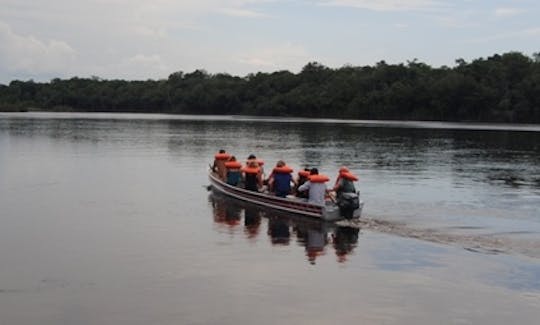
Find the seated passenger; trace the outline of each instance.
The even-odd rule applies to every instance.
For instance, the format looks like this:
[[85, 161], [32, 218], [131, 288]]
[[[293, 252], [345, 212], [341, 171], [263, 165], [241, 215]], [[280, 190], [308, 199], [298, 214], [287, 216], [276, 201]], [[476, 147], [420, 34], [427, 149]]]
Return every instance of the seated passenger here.
[[297, 189], [300, 191], [304, 191], [308, 190], [309, 192], [308, 196], [309, 196], [308, 202], [317, 204], [321, 205], [325, 205], [325, 198], [327, 191], [325, 183], [330, 179], [326, 176], [318, 173], [318, 169], [313, 167], [310, 171], [309, 180], [302, 185]]
[[230, 156], [225, 150], [221, 149], [216, 155], [215, 153], [215, 159], [212, 167], [212, 171], [218, 174], [218, 175], [221, 180], [225, 181], [226, 177], [226, 173], [225, 162], [229, 160]]
[[247, 165], [248, 165], [250, 161], [256, 161], [260, 169], [260, 172], [262, 176], [262, 177], [264, 181], [264, 160], [260, 159], [256, 159], [258, 158], [253, 154], [250, 154], [247, 159], [246, 164]]
[[226, 180], [227, 184], [235, 186], [237, 186], [240, 181], [241, 177], [241, 163], [236, 160], [235, 156], [231, 156], [231, 158], [225, 164], [225, 165], [227, 172]]
[[340, 214], [347, 219], [351, 219], [353, 215], [355, 209], [359, 208], [359, 197], [357, 193], [353, 182], [359, 179], [353, 174], [345, 167], [341, 167], [337, 178], [336, 183], [332, 190], [336, 192], [337, 204], [340, 209]]
[[302, 185], [309, 180], [310, 170], [309, 168], [303, 168], [305, 169], [299, 171], [297, 180], [295, 182], [295, 193], [297, 197], [304, 198], [308, 199], [308, 191], [299, 191], [298, 188]]
[[281, 197], [286, 197], [291, 191], [291, 182], [294, 182], [291, 175], [293, 171], [290, 167], [287, 166], [283, 160], [278, 161], [269, 178], [268, 183], [269, 187], [275, 192], [276, 196]]
[[347, 167], [341, 167], [339, 170], [338, 176], [336, 180], [335, 184], [332, 190], [335, 191], [338, 198], [341, 193], [357, 193], [353, 182], [359, 180], [356, 176], [349, 171]]
[[253, 191], [258, 191], [260, 186], [262, 188], [262, 174], [258, 163], [254, 160], [250, 160], [247, 165], [242, 169], [245, 189]]

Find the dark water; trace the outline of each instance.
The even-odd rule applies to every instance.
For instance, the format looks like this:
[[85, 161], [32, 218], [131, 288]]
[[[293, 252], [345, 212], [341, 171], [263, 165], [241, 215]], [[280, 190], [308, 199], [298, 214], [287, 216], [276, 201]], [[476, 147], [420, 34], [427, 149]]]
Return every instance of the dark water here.
[[[172, 117], [155, 115], [46, 114], [0, 114], [0, 324], [297, 324], [341, 321], [380, 324], [503, 324], [513, 321], [534, 325], [540, 314], [540, 127], [530, 126], [460, 125], [428, 123], [314, 123], [304, 120]], [[265, 159], [268, 168], [283, 157], [292, 167], [315, 166], [333, 178], [339, 166], [346, 165], [360, 176], [359, 186], [365, 204], [363, 227], [359, 231], [276, 213], [213, 195], [206, 190], [208, 165], [216, 149], [224, 148], [243, 159], [252, 152]]]

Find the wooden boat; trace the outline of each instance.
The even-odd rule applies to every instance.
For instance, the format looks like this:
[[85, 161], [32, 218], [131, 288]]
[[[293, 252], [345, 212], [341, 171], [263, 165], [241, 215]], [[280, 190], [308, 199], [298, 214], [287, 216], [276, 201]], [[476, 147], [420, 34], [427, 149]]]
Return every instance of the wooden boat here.
[[[249, 202], [270, 208], [288, 212], [312, 217], [327, 221], [335, 221], [343, 219], [340, 213], [339, 207], [333, 201], [326, 201], [325, 205], [321, 205], [307, 202], [307, 200], [290, 196], [283, 198], [267, 193], [251, 191], [235, 186], [230, 185], [220, 179], [216, 173], [210, 172], [209, 177], [212, 190], [240, 200]], [[360, 201], [359, 208], [354, 211], [353, 218], [355, 219], [360, 218], [364, 203]]]

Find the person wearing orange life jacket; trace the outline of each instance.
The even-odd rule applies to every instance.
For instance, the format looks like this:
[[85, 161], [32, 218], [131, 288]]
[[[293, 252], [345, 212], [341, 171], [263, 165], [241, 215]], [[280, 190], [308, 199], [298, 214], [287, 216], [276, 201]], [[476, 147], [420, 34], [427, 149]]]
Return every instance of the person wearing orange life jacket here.
[[299, 191], [298, 188], [302, 185], [309, 180], [310, 170], [309, 168], [303, 168], [305, 169], [299, 171], [297, 180], [295, 180], [295, 185], [296, 183], [295, 189], [295, 193], [297, 197], [302, 198], [308, 198], [308, 192], [306, 191]]
[[309, 180], [298, 188], [299, 191], [304, 191], [309, 190], [309, 195], [308, 202], [323, 205], [325, 204], [325, 197], [328, 190], [327, 189], [325, 184], [329, 179], [328, 177], [319, 173], [317, 168], [312, 168], [310, 171]]
[[226, 180], [227, 184], [231, 185], [236, 186], [239, 184], [241, 177], [241, 162], [237, 161], [235, 156], [231, 156], [229, 160], [225, 162], [226, 174]]
[[356, 191], [353, 182], [358, 180], [358, 179], [355, 175], [350, 172], [348, 168], [343, 166], [339, 170], [338, 176], [334, 185], [333, 190], [334, 191], [339, 195], [340, 192], [344, 192], [355, 193]]
[[212, 171], [218, 174], [219, 178], [224, 181], [226, 180], [226, 175], [227, 171], [225, 166], [225, 162], [229, 160], [230, 156], [224, 149], [222, 149], [216, 154], [215, 155], [215, 159], [212, 167]]
[[268, 182], [269, 187], [275, 192], [276, 196], [281, 197], [286, 197], [291, 191], [291, 182], [295, 182], [294, 181], [291, 174], [293, 172], [292, 168], [288, 167], [283, 160], [279, 160], [276, 165], [269, 177]]
[[353, 174], [345, 167], [341, 167], [335, 184], [332, 190], [336, 192], [337, 201], [337, 205], [339, 206], [341, 215], [347, 219], [351, 219], [354, 211], [356, 209], [359, 207], [359, 197], [354, 185], [354, 181], [358, 181], [358, 177]]
[[253, 191], [259, 191], [259, 189], [263, 184], [262, 174], [258, 163], [254, 160], [250, 160], [245, 167], [242, 168], [245, 189]]
[[257, 159], [257, 157], [253, 154], [250, 154], [247, 159], [246, 164], [247, 165], [248, 165], [250, 161], [256, 161], [258, 165], [262, 176], [264, 181], [264, 162], [265, 161], [261, 159]]

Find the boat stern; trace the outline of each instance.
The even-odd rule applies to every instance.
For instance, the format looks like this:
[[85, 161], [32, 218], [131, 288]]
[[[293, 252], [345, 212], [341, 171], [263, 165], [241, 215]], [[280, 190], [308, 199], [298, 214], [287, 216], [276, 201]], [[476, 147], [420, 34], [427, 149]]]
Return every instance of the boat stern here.
[[[336, 221], [344, 219], [344, 218], [341, 214], [339, 207], [335, 204], [331, 203], [327, 203], [324, 208], [324, 210], [322, 218], [323, 219], [327, 221]], [[364, 203], [365, 202], [361, 201], [359, 203], [359, 207], [353, 211], [353, 219], [358, 219], [361, 217], [363, 208], [364, 207]]]

